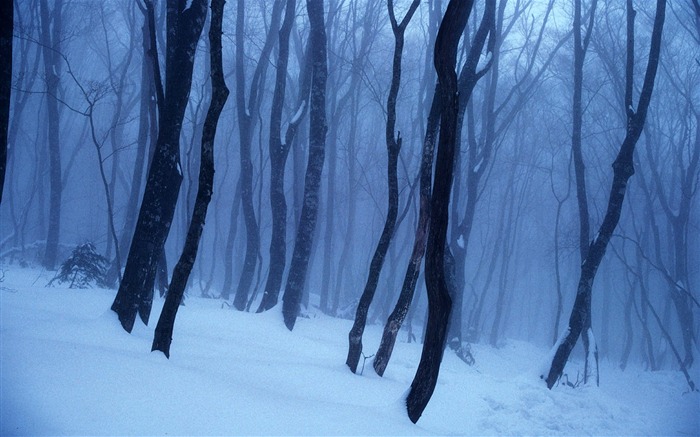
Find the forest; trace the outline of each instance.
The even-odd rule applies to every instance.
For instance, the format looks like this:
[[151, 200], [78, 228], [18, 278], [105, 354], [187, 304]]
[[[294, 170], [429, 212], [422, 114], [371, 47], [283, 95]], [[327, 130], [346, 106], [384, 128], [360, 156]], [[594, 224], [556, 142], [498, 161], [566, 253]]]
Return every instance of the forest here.
[[[140, 352], [165, 355], [164, 367], [189, 349], [177, 339], [199, 304], [218, 310], [216, 320], [245, 320], [254, 332], [307, 332], [318, 318], [344, 348], [333, 359], [348, 374], [384, 376], [409, 345], [417, 344], [401, 400], [403, 415], [416, 424], [440, 386], [442, 361], [453, 359], [468, 372], [480, 365], [480, 357], [519, 342], [539, 348], [543, 367], [531, 380], [546, 390], [605, 386], [606, 371], [668, 372], [697, 403], [700, 300], [700, 6], [699, 0], [612, 1], [600, 0], [140, 0], [12, 0], [0, 5], [0, 86], [0, 284], [4, 303], [15, 278], [36, 275], [32, 287], [95, 288], [105, 293], [101, 311], [116, 321], [105, 338], [142, 337]], [[1, 320], [15, 320], [9, 315], [17, 303], [5, 303]], [[10, 324], [3, 323], [3, 341], [13, 345]], [[211, 322], [205, 332], [224, 329]]]

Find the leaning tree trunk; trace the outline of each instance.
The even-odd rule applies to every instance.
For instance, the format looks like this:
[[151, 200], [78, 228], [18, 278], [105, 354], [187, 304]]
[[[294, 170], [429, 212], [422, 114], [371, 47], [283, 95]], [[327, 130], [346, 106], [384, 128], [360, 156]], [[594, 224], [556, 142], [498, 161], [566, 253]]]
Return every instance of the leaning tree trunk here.
[[164, 245], [169, 232], [182, 179], [180, 168], [179, 140], [182, 123], [191, 85], [195, 50], [203, 27], [207, 11], [207, 0], [193, 0], [190, 8], [180, 11], [177, 0], [169, 0], [168, 5], [168, 43], [166, 65], [166, 87], [163, 104], [160, 108], [157, 145], [149, 171], [145, 190], [123, 278], [111, 309], [117, 313], [123, 328], [128, 332], [132, 331], [137, 312], [144, 323], [148, 323], [153, 297], [153, 289], [158, 263], [163, 254]]
[[385, 133], [388, 157], [387, 167], [388, 185], [388, 210], [383, 231], [372, 259], [366, 284], [358, 305], [354, 323], [349, 333], [349, 345], [346, 363], [352, 372], [356, 372], [362, 350], [362, 335], [366, 324], [369, 307], [375, 293], [379, 278], [390, 243], [394, 233], [398, 212], [398, 183], [397, 166], [402, 140], [399, 134], [395, 136], [396, 114], [396, 104], [401, 78], [401, 64], [404, 42], [404, 36], [405, 30], [419, 4], [419, 0], [414, 0], [401, 23], [397, 22], [394, 12], [393, 1], [388, 0], [387, 4], [391, 24], [395, 39], [392, 79], [387, 100], [387, 120]]
[[[437, 87], [428, 119], [426, 135], [421, 166], [420, 195], [420, 203], [418, 227], [411, 259], [397, 304], [386, 323], [382, 339], [373, 364], [375, 371], [382, 377], [391, 356], [398, 332], [408, 311], [414, 292], [420, 268], [420, 264], [426, 248], [430, 213], [431, 168], [432, 170], [434, 142], [440, 118], [440, 87]], [[477, 71], [478, 62], [487, 37], [491, 33], [494, 24], [495, 0], [488, 0], [484, 14], [459, 80], [460, 104], [468, 101], [477, 82], [488, 70], [492, 63], [491, 61], [483, 70]], [[455, 148], [459, 137], [457, 130], [459, 122], [455, 128]], [[452, 277], [456, 276], [456, 271], [452, 267], [451, 272]], [[493, 52], [493, 43], [489, 43], [489, 50]], [[448, 288], [454, 293], [457, 287], [453, 286]], [[452, 252], [446, 252], [452, 261]], [[456, 280], [451, 283], [456, 286]]]
[[633, 70], [634, 58], [632, 54], [634, 45], [633, 30], [633, 19], [635, 12], [632, 7], [632, 1], [628, 0], [628, 29], [625, 104], [627, 115], [627, 124], [626, 135], [613, 165], [613, 179], [606, 213], [597, 235], [590, 245], [587, 255], [582, 264], [575, 302], [570, 317], [567, 333], [558, 346], [552, 360], [547, 376], [542, 375], [550, 390], [562, 375], [564, 367], [574, 346], [581, 335], [592, 337], [592, 333], [583, 331], [590, 316], [590, 305], [593, 281], [606, 250], [609, 241], [618, 223], [629, 179], [634, 173], [633, 157], [635, 146], [642, 132], [651, 98], [660, 55], [661, 37], [665, 16], [666, 0], [657, 0], [657, 9], [651, 39], [651, 44], [645, 76], [636, 112], [634, 112], [632, 104]]
[[406, 400], [407, 413], [411, 421], [416, 423], [422, 414], [430, 399], [436, 386], [444, 349], [452, 303], [449, 293], [445, 275], [445, 256], [450, 196], [453, 177], [453, 173], [458, 101], [458, 89], [456, 69], [456, 55], [459, 41], [472, 9], [473, 1], [451, 0], [447, 7], [435, 44], [434, 62], [440, 88], [439, 98], [441, 103], [440, 131], [433, 189], [431, 200], [431, 215], [426, 252], [426, 285], [428, 292], [428, 317], [421, 359]]
[[325, 100], [327, 76], [327, 55], [323, 0], [306, 0], [310, 26], [309, 35], [309, 49], [312, 65], [310, 100], [309, 154], [304, 187], [304, 199], [291, 262], [283, 299], [283, 310], [284, 322], [288, 329], [292, 331], [300, 310], [301, 299], [306, 277], [316, 224], [319, 196], [320, 180], [325, 158], [325, 141], [327, 130]]
[[0, 202], [1, 204], [6, 171], [8, 138], [8, 132], [11, 92], [12, 72], [12, 49], [13, 27], [13, 1], [6, 1], [0, 7], [0, 58], [6, 60], [0, 68]]
[[228, 97], [229, 91], [225, 83], [222, 64], [222, 46], [221, 42], [224, 0], [211, 0], [212, 15], [209, 33], [210, 49], [210, 69], [212, 93], [212, 99], [203, 125], [201, 144], [201, 154], [199, 178], [199, 184], [191, 220], [182, 254], [174, 270], [167, 297], [156, 328], [151, 351], [160, 350], [169, 358], [175, 318], [185, 290], [186, 285], [196, 258], [200, 240], [213, 190], [214, 174], [214, 142], [218, 120]]
[[[377, 374], [383, 376], [393, 351], [398, 333], [407, 315], [414, 295], [427, 242], [428, 227], [430, 216], [430, 196], [432, 185], [432, 172], [435, 143], [440, 121], [439, 84], [435, 89], [427, 118], [426, 129], [424, 133], [421, 161], [419, 172], [419, 212], [413, 247], [400, 293], [394, 308], [389, 316], [385, 325], [381, 341], [373, 362], [373, 366]], [[438, 23], [440, 19], [440, 4], [433, 4], [430, 10], [430, 17], [435, 19], [430, 19], [429, 34], [431, 42], [437, 31]], [[424, 77], [425, 87], [429, 86], [426, 79], [432, 71], [427, 55]]]
[[378, 375], [383, 376], [392, 354], [398, 333], [408, 313], [414, 294], [420, 272], [420, 268], [426, 248], [429, 223], [430, 219], [430, 198], [433, 160], [435, 141], [439, 127], [440, 115], [440, 88], [438, 84], [435, 91], [427, 121], [426, 135], [424, 139], [420, 169], [419, 206], [419, 214], [414, 243], [411, 255], [398, 300], [385, 325], [381, 341], [373, 362], [373, 367]]

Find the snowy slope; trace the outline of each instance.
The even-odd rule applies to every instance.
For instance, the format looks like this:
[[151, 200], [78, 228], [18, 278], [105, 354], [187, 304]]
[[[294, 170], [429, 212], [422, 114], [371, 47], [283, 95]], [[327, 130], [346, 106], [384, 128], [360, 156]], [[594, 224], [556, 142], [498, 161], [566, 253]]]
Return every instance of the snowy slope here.
[[[6, 274], [0, 293], [0, 434], [63, 435], [424, 435], [443, 434], [500, 435], [699, 435], [700, 393], [689, 393], [679, 372], [646, 372], [630, 369], [623, 373], [603, 362], [601, 387], [568, 388], [560, 385], [550, 392], [536, 374], [546, 351], [525, 343], [511, 342], [499, 350], [476, 344], [474, 348], [477, 366], [469, 367], [447, 352], [435, 394], [418, 425], [413, 425], [404, 414], [402, 399], [411, 382], [420, 356], [420, 345], [399, 342], [384, 378], [374, 375], [369, 359], [363, 376], [351, 374], [344, 364], [350, 322], [321, 316], [299, 320], [293, 333], [286, 330], [277, 310], [260, 316], [221, 308], [221, 301], [191, 298], [178, 314], [170, 361], [160, 353], [149, 353], [153, 331], [162, 300], [155, 305], [150, 328], [138, 323], [131, 336], [122, 331], [110, 308], [114, 290], [74, 290], [44, 287], [50, 278], [40, 271], [11, 268]], [[375, 353], [382, 327], [370, 326], [365, 335], [365, 352]], [[576, 362], [568, 366], [575, 374]]]

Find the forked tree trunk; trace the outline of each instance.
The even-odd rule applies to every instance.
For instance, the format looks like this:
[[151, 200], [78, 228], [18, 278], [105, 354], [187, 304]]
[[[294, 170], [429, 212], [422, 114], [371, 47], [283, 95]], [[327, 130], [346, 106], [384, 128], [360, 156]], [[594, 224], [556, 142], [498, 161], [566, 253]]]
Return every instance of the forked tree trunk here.
[[319, 185], [325, 157], [325, 141], [327, 133], [325, 99], [327, 76], [327, 55], [323, 0], [306, 0], [310, 26], [309, 35], [310, 43], [309, 54], [312, 64], [312, 75], [310, 97], [309, 154], [304, 187], [304, 199], [287, 281], [283, 299], [283, 309], [284, 323], [291, 332], [298, 316], [305, 283], [316, 225], [319, 197]]
[[274, 36], [279, 26], [283, 2], [277, 2], [273, 4], [270, 30], [267, 36], [251, 80], [249, 96], [246, 103], [245, 86], [245, 54], [244, 50], [245, 30], [245, 0], [238, 0], [236, 29], [236, 101], [239, 129], [241, 173], [241, 197], [244, 220], [246, 231], [246, 250], [243, 267], [235, 295], [233, 304], [237, 310], [242, 311], [246, 309], [259, 255], [260, 241], [259, 227], [255, 214], [253, 199], [253, 165], [251, 151], [253, 133], [262, 99], [262, 89], [264, 85], [269, 56], [273, 48], [275, 40]]
[[[437, 86], [428, 118], [426, 134], [421, 165], [420, 184], [420, 204], [418, 224], [413, 250], [400, 295], [396, 305], [389, 317], [385, 326], [382, 338], [373, 365], [378, 375], [383, 375], [392, 353], [398, 332], [408, 312], [409, 306], [412, 300], [419, 273], [421, 261], [426, 249], [430, 211], [431, 173], [433, 161], [434, 144], [440, 118], [440, 87]], [[471, 48], [467, 60], [460, 76], [460, 101], [467, 102], [477, 82], [488, 70], [491, 64], [477, 72], [478, 62], [487, 37], [492, 31], [494, 23], [495, 0], [489, 0], [486, 5], [485, 12]], [[456, 272], [453, 263], [452, 274], [452, 286], [448, 288], [454, 293], [457, 287]], [[459, 136], [455, 128], [455, 143]], [[448, 251], [450, 260], [454, 260], [452, 253]], [[489, 43], [489, 50], [493, 51], [493, 44]], [[456, 322], [461, 325], [461, 320]]]
[[406, 400], [407, 413], [411, 421], [416, 423], [422, 414], [432, 395], [436, 385], [444, 350], [450, 313], [452, 304], [445, 275], [445, 262], [446, 236], [448, 224], [450, 193], [452, 188], [458, 102], [458, 87], [456, 69], [456, 55], [459, 41], [468, 20], [474, 1], [451, 0], [448, 5], [436, 39], [434, 61], [440, 87], [439, 97], [441, 105], [440, 133], [436, 161], [434, 183], [431, 200], [431, 215], [426, 252], [426, 285], [428, 292], [428, 314], [427, 325], [420, 362]]
[[420, 169], [419, 196], [419, 214], [414, 243], [411, 255], [398, 300], [385, 325], [381, 341], [373, 362], [373, 366], [378, 376], [383, 376], [392, 354], [398, 333], [409, 311], [410, 306], [413, 299], [427, 242], [428, 229], [430, 218], [430, 196], [432, 184], [432, 169], [435, 143], [440, 121], [440, 89], [439, 84], [436, 88], [427, 121], [426, 135], [424, 139]]
[[296, 0], [287, 0], [284, 19], [279, 32], [279, 48], [275, 86], [271, 107], [269, 148], [271, 177], [270, 182], [270, 202], [272, 217], [272, 232], [269, 251], [270, 255], [270, 267], [265, 286], [264, 293], [257, 312], [269, 310], [277, 304], [286, 263], [287, 204], [284, 192], [284, 182], [285, 168], [289, 150], [306, 110], [310, 81], [305, 78], [309, 76], [307, 67], [308, 63], [303, 67], [300, 98], [294, 115], [287, 129], [284, 142], [282, 142], [281, 133], [282, 115], [286, 90], [286, 79], [288, 66], [290, 33], [294, 22], [296, 6]]
[[625, 104], [627, 115], [627, 124], [626, 135], [613, 165], [613, 179], [606, 213], [597, 235], [593, 240], [582, 264], [576, 297], [570, 318], [567, 333], [556, 349], [548, 374], [543, 376], [550, 390], [561, 376], [565, 365], [574, 346], [581, 335], [585, 338], [591, 334], [590, 328], [584, 331], [590, 318], [590, 306], [593, 282], [598, 268], [605, 253], [609, 241], [619, 221], [628, 181], [634, 172], [633, 158], [635, 146], [641, 134], [650, 102], [659, 61], [661, 38], [665, 16], [666, 0], [657, 0], [657, 7], [651, 39], [651, 44], [644, 81], [636, 111], [632, 108], [633, 67], [634, 63], [633, 49], [634, 45], [633, 32], [633, 17], [635, 12], [632, 7], [632, 1], [628, 0], [628, 30]]
[[212, 93], [211, 102], [204, 123], [201, 140], [201, 153], [199, 177], [199, 184], [193, 211], [184, 247], [180, 258], [175, 267], [165, 303], [155, 330], [152, 351], [158, 350], [163, 352], [169, 359], [174, 324], [176, 315], [184, 294], [185, 288], [197, 255], [199, 244], [204, 227], [209, 203], [213, 192], [214, 172], [214, 144], [217, 125], [221, 113], [228, 97], [229, 91], [225, 83], [222, 64], [222, 27], [224, 0], [211, 0], [212, 15], [209, 33], [210, 49], [210, 68]]
[[373, 299], [387, 252], [394, 233], [398, 212], [398, 157], [400, 152], [402, 140], [399, 134], [395, 135], [396, 115], [396, 104], [401, 78], [401, 63], [403, 51], [405, 30], [419, 4], [419, 0], [413, 0], [403, 20], [398, 24], [394, 13], [393, 0], [388, 0], [387, 4], [391, 24], [395, 39], [392, 79], [387, 100], [387, 119], [385, 136], [388, 156], [387, 166], [388, 188], [388, 210], [384, 227], [370, 265], [367, 281], [359, 302], [354, 323], [349, 333], [349, 345], [346, 363], [352, 372], [356, 372], [362, 350], [362, 336], [366, 324], [369, 307]]
[[[464, 272], [473, 221], [475, 216], [480, 181], [487, 168], [491, 152], [492, 141], [484, 141], [484, 149], [478, 149], [474, 139], [468, 148], [469, 159], [466, 174], [467, 195], [464, 219], [460, 222], [457, 213], [458, 200], [453, 203], [453, 216], [457, 225], [452, 226], [452, 241], [450, 254], [454, 261], [454, 285], [451, 289], [451, 296], [454, 302], [454, 306], [448, 333], [448, 343], [459, 358], [466, 362], [474, 362], [470, 352], [462, 346], [462, 331], [463, 319], [462, 315], [463, 297], [465, 287]], [[461, 133], [466, 109], [470, 101], [473, 90], [479, 80], [491, 69], [498, 69], [499, 51], [496, 33], [496, 0], [487, 0], [485, 4], [484, 14], [469, 52], [468, 58], [461, 70], [458, 83], [459, 91], [459, 100], [457, 120], [455, 160], [459, 163], [462, 138]], [[477, 71], [478, 63], [487, 38], [489, 37], [488, 51], [491, 56], [488, 64]], [[493, 79], [489, 88], [486, 107], [491, 109], [495, 100], [496, 79]], [[458, 187], [455, 186], [454, 199], [458, 198]], [[455, 185], [459, 177], [455, 175]], [[474, 133], [470, 131], [470, 136], [475, 137]]]
[[180, 11], [178, 0], [169, 0], [168, 5], [168, 43], [166, 61], [166, 91], [157, 95], [164, 96], [163, 105], [159, 107], [159, 128], [157, 145], [149, 171], [145, 190], [123, 278], [111, 309], [117, 313], [123, 328], [128, 332], [132, 331], [137, 312], [146, 325], [149, 320], [153, 297], [153, 287], [157, 269], [171, 225], [182, 179], [179, 140], [182, 123], [191, 85], [195, 50], [204, 24], [207, 11], [207, 0], [194, 0], [189, 8]]

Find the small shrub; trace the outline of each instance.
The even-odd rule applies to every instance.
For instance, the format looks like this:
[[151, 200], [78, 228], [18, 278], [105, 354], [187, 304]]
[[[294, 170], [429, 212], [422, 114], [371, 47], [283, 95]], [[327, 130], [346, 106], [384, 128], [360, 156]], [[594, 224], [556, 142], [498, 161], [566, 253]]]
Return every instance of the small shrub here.
[[88, 242], [78, 246], [73, 250], [71, 256], [63, 262], [59, 271], [55, 277], [50, 281], [48, 285], [52, 285], [54, 281], [58, 281], [59, 284], [69, 282], [69, 288], [78, 288], [85, 289], [96, 285], [100, 287], [106, 287], [105, 278], [109, 262], [106, 258], [96, 252], [96, 248], [93, 244]]

